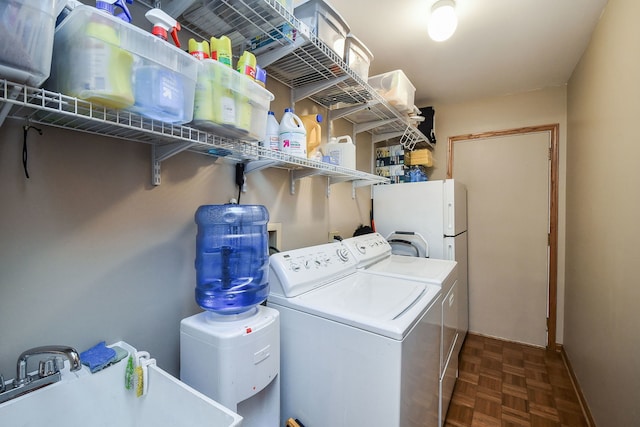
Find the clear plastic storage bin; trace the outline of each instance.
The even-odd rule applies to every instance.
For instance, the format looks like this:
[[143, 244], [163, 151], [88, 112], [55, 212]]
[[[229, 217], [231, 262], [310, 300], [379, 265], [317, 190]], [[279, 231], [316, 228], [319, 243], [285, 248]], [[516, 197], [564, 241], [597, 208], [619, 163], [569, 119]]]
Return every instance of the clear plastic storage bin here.
[[45, 0], [2, 0], [0, 4], [0, 33], [2, 37], [0, 44], [0, 77], [15, 82], [38, 87], [49, 77], [51, 65], [55, 23], [56, 17], [63, 5], [63, 1]]
[[370, 63], [373, 59], [373, 55], [369, 49], [358, 38], [351, 34], [348, 34], [346, 38], [344, 61], [355, 73], [365, 81], [369, 80], [368, 79]]
[[294, 16], [309, 27], [313, 33], [342, 59], [345, 53], [345, 43], [346, 37], [350, 30], [346, 22], [339, 13], [326, 2], [322, 0], [309, 0], [297, 6], [294, 10]]
[[267, 116], [270, 103], [274, 98], [272, 94], [248, 77], [215, 60], [205, 59], [200, 62], [200, 69], [198, 75], [192, 126], [224, 136], [252, 141], [262, 141], [266, 133]]
[[415, 88], [406, 76], [402, 70], [395, 70], [368, 78], [369, 85], [379, 93], [384, 99], [401, 112], [407, 112], [413, 110], [415, 93]]
[[192, 121], [195, 89], [198, 70], [198, 60], [185, 52], [154, 35], [95, 8], [87, 6], [77, 6], [56, 30], [50, 84], [50, 89], [111, 108], [126, 109], [150, 118], [174, 124], [183, 124]]

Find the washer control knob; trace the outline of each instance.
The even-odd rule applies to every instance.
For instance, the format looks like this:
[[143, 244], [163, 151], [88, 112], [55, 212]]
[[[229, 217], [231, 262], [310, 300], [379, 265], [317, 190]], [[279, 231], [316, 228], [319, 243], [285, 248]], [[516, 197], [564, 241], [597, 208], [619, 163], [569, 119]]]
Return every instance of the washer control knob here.
[[349, 257], [349, 253], [347, 249], [345, 248], [341, 248], [337, 250], [337, 254], [340, 260], [344, 262], [348, 261]]

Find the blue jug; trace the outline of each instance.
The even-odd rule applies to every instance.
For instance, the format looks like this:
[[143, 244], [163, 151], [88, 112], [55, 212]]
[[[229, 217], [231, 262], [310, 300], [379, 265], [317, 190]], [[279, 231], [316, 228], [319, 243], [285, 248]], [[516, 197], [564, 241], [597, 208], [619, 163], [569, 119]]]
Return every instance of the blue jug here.
[[198, 227], [196, 242], [196, 281], [195, 300], [202, 309], [221, 314], [238, 314], [246, 311], [266, 300], [269, 291], [268, 274], [269, 261], [267, 225], [269, 218], [267, 209], [260, 205], [224, 204], [226, 205], [205, 205], [198, 208], [195, 215], [195, 221]]

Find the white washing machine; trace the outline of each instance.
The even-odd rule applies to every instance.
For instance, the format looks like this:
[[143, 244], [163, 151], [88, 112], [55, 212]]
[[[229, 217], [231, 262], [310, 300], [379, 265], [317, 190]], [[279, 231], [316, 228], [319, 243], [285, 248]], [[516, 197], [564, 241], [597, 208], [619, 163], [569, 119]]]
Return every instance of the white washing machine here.
[[[378, 233], [372, 233], [342, 240], [357, 261], [358, 270], [363, 273], [421, 281], [426, 283], [437, 284], [442, 287], [441, 311], [442, 315], [442, 323], [439, 381], [439, 426], [443, 426], [458, 372], [458, 354], [467, 331], [460, 327], [462, 311], [466, 304], [460, 300], [462, 294], [458, 293], [457, 265], [455, 261], [392, 254], [392, 247], [384, 237]], [[413, 240], [412, 245], [420, 244], [418, 240]]]
[[336, 242], [274, 254], [270, 259], [270, 294], [266, 304], [280, 312], [281, 332], [281, 426], [289, 418], [296, 418], [306, 425], [320, 427], [349, 427], [353, 426], [394, 427], [436, 426], [438, 422], [441, 325], [441, 289], [439, 285], [413, 280], [357, 272], [357, 260], [343, 243]]

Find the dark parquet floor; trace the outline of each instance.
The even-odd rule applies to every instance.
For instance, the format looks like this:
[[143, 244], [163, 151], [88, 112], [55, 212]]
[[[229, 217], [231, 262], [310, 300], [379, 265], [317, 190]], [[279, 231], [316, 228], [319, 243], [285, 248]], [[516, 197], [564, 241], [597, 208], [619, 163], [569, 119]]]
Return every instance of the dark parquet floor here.
[[512, 427], [589, 427], [584, 415], [568, 371], [559, 352], [545, 350], [545, 349], [468, 334], [460, 354], [459, 373], [445, 423], [445, 427]]

